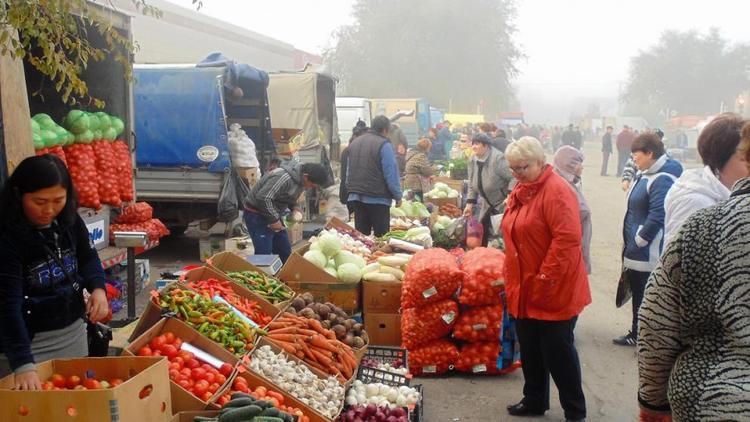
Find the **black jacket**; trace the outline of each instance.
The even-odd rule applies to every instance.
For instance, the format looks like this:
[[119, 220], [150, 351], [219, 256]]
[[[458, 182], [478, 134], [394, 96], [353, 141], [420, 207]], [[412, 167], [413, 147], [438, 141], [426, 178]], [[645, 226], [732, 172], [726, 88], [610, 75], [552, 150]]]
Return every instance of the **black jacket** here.
[[[56, 224], [47, 229], [39, 230], [27, 224], [14, 225], [6, 224], [0, 233], [0, 254], [3, 258], [0, 264], [0, 350], [6, 354], [12, 369], [34, 362], [31, 350], [31, 341], [36, 333], [64, 328], [83, 317], [85, 312], [82, 293], [82, 288], [92, 291], [97, 288], [105, 289], [105, 277], [99, 257], [89, 238], [89, 233], [83, 220], [77, 216], [74, 224], [62, 228]], [[45, 243], [55, 255], [58, 251], [66, 271], [78, 285], [73, 284], [45, 248]]]
[[301, 163], [285, 164], [267, 173], [258, 181], [245, 201], [245, 205], [259, 212], [270, 224], [281, 221], [282, 216], [286, 211], [294, 209], [304, 189], [303, 182], [303, 176], [301, 172]]

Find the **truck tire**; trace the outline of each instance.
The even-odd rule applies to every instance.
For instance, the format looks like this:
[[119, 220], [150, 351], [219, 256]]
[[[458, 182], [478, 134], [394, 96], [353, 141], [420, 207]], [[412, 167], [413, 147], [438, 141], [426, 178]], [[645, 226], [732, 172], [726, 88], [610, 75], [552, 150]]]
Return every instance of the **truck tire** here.
[[186, 231], [188, 227], [187, 225], [170, 225], [168, 228], [170, 231], [171, 236], [182, 236]]

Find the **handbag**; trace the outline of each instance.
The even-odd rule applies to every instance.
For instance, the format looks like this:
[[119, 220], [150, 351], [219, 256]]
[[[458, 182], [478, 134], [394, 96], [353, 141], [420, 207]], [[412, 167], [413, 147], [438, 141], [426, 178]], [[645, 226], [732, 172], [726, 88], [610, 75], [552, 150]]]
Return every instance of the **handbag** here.
[[[617, 289], [615, 303], [617, 308], [621, 307], [630, 300], [632, 296], [632, 292], [629, 281], [626, 274], [627, 270], [623, 265], [622, 267]], [[624, 249], [623, 247], [622, 258], [624, 258]]]
[[[87, 338], [89, 357], [104, 357], [108, 355], [109, 349], [109, 342], [113, 339], [112, 330], [108, 325], [98, 322], [93, 324], [84, 313], [83, 319], [87, 326]], [[83, 295], [80, 284], [73, 279], [66, 269], [61, 260], [51, 249], [47, 244], [44, 244], [45, 251], [55, 262], [63, 272], [65, 276], [71, 284], [79, 299], [84, 310], [85, 310], [85, 303], [83, 299]]]

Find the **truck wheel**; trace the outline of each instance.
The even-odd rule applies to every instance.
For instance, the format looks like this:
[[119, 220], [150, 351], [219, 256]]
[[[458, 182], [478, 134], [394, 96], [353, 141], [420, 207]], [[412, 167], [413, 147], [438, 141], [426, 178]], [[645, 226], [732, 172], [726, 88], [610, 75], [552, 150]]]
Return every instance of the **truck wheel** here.
[[173, 226], [169, 226], [168, 228], [170, 231], [172, 236], [180, 236], [184, 234], [188, 227], [187, 225], [175, 225]]

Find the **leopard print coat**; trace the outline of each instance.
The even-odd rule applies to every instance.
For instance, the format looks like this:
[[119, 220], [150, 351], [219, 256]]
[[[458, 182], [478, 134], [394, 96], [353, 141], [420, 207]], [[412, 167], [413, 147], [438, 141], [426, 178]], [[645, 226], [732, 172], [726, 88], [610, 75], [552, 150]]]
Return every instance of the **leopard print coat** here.
[[729, 421], [750, 420], [750, 177], [738, 182], [730, 199], [692, 215], [662, 255], [660, 264], [649, 279], [639, 318], [638, 346], [639, 380], [639, 401], [642, 407], [655, 411], [671, 411], [675, 421]]

